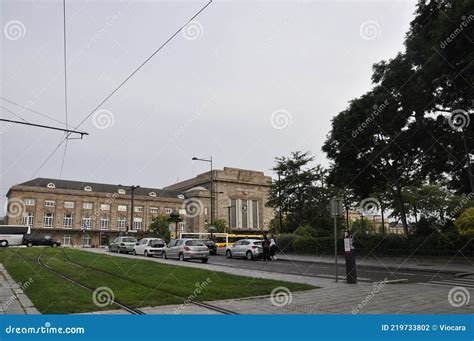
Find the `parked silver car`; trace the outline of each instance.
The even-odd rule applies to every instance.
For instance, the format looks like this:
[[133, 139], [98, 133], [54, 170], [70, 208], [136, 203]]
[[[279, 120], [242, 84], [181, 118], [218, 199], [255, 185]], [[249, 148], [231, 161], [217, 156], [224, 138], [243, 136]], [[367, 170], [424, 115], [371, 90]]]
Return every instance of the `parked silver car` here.
[[228, 258], [239, 257], [243, 257], [249, 260], [256, 258], [261, 257], [263, 253], [262, 240], [252, 239], [243, 239], [238, 241], [231, 246], [226, 247], [226, 257]]
[[129, 237], [123, 236], [125, 237], [118, 237], [112, 241], [109, 245], [109, 251], [112, 252], [116, 251], [116, 252], [120, 253], [125, 252], [123, 253], [133, 252], [133, 249], [137, 241], [134, 237]]
[[134, 247], [133, 252], [134, 255], [139, 255], [137, 254], [143, 255], [149, 257], [151, 257], [155, 255], [161, 255], [165, 246], [165, 242], [162, 239], [158, 238], [144, 238], [139, 241], [139, 243], [138, 241]]
[[195, 239], [177, 239], [171, 241], [163, 250], [162, 256], [166, 259], [169, 258], [176, 258], [182, 261], [193, 259], [200, 259], [203, 263], [207, 263], [209, 256], [209, 250], [205, 243], [201, 240]]

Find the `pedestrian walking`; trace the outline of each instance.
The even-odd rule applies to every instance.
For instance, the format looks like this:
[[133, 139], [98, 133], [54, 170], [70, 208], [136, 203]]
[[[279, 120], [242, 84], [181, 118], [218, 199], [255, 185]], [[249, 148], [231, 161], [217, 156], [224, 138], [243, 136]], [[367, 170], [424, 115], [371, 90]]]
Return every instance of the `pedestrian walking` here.
[[270, 260], [275, 261], [276, 261], [276, 243], [274, 238], [271, 238], [270, 241], [270, 245], [269, 250]]

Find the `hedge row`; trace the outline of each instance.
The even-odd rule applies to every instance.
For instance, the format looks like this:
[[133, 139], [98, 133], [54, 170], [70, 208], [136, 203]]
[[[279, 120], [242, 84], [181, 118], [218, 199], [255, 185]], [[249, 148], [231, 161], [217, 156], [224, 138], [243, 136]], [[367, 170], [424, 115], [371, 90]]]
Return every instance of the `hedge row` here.
[[[355, 240], [354, 244], [357, 254], [362, 255], [387, 256], [406, 256], [410, 255], [437, 256], [453, 256], [457, 255], [474, 256], [474, 236], [458, 235], [448, 235], [434, 234], [427, 237], [388, 235], [367, 235], [355, 236]], [[278, 249], [285, 253], [306, 254], [322, 255], [327, 254], [334, 254], [334, 241], [332, 237], [314, 238], [307, 236], [300, 236], [292, 234], [280, 234], [277, 239]], [[343, 239], [338, 239], [338, 252], [343, 255]]]

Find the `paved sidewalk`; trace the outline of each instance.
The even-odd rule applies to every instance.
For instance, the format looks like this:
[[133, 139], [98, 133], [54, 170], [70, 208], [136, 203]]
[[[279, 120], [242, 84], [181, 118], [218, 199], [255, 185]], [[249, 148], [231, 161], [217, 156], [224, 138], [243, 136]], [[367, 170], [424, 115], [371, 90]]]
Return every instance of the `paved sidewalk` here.
[[[471, 301], [460, 307], [453, 306], [448, 300], [450, 288], [428, 286], [424, 284], [416, 284], [396, 285], [379, 283], [375, 285], [366, 283], [348, 286], [343, 289], [339, 288], [325, 288], [293, 293], [280, 289], [280, 299], [270, 296], [223, 300], [206, 302], [215, 306], [227, 309], [240, 314], [470, 314], [474, 314], [474, 305]], [[191, 304], [138, 308], [148, 314], [220, 314], [208, 309]], [[91, 314], [127, 314], [127, 312], [119, 310], [104, 312], [94, 312]], [[474, 289], [469, 294], [474, 295]]]
[[21, 285], [13, 280], [1, 263], [0, 266], [0, 314], [40, 314], [38, 310], [35, 308], [30, 300], [23, 291], [26, 287], [32, 284], [32, 280]]
[[[287, 288], [275, 288], [276, 294], [273, 299], [269, 296], [225, 300], [208, 302], [212, 305], [231, 310], [241, 314], [474, 314], [474, 288], [469, 287], [458, 289], [453, 285], [439, 286], [427, 283], [397, 284], [380, 282], [349, 285], [341, 282], [335, 284], [334, 280], [285, 274], [191, 262], [180, 262], [158, 258], [146, 258], [120, 254], [112, 254], [100, 249], [87, 249], [87, 251], [115, 256], [152, 261], [171, 265], [206, 269], [238, 275], [311, 284], [319, 286], [322, 288], [307, 291], [290, 293]], [[139, 309], [150, 314], [216, 314], [216, 312], [190, 304], [184, 305], [172, 305], [156, 307], [144, 307]], [[116, 313], [127, 313], [123, 311], [112, 311]], [[105, 312], [94, 312], [100, 314]]]
[[[412, 257], [408, 259], [406, 258], [384, 257], [356, 257], [357, 266], [378, 267], [392, 270], [410, 270], [436, 272], [453, 274], [462, 273], [474, 273], [474, 261], [470, 262], [467, 258], [465, 262], [446, 259], [438, 259], [420, 258]], [[289, 261], [295, 261], [315, 263], [334, 264], [334, 256], [318, 256], [304, 255], [282, 254], [277, 255], [278, 260]], [[338, 264], [345, 264], [345, 258], [342, 256], [338, 256]]]

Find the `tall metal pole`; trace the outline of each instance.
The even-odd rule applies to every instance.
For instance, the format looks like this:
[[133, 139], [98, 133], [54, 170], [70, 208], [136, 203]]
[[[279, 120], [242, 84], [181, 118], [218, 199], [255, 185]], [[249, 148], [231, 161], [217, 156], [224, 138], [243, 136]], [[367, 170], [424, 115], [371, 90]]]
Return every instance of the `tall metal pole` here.
[[130, 220], [129, 231], [126, 232], [129, 232], [134, 229], [133, 228], [134, 209], [134, 191], [135, 189], [133, 185], [131, 188], [131, 203], [130, 216]]
[[281, 194], [281, 186], [280, 179], [281, 181], [280, 174], [278, 171], [278, 179], [279, 183], [278, 186], [279, 204], [279, 233], [282, 233], [282, 227], [283, 223], [282, 216], [282, 211]]
[[462, 137], [465, 151], [467, 160], [468, 174], [471, 188], [471, 192], [474, 193], [474, 182], [471, 164], [470, 156], [470, 152], [469, 152], [465, 136], [465, 127], [462, 131]]
[[338, 282], [338, 274], [337, 270], [338, 266], [337, 251], [337, 218], [338, 217], [334, 216], [334, 247], [335, 265], [335, 281]]
[[213, 164], [212, 155], [210, 158], [211, 180], [211, 185], [210, 183], [211, 191], [211, 225], [215, 224], [214, 223], [214, 209], [215, 211], [214, 202], [214, 188], [213, 169]]

